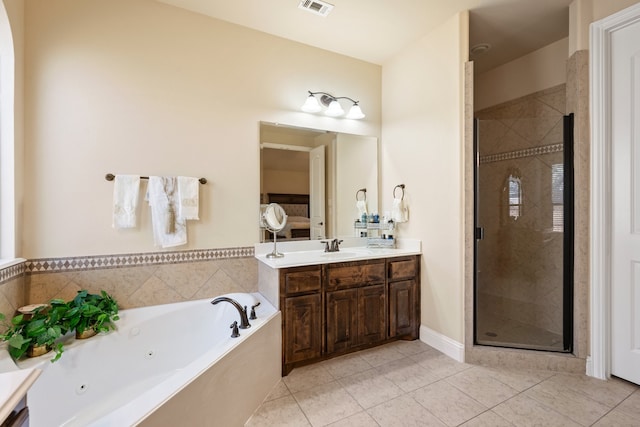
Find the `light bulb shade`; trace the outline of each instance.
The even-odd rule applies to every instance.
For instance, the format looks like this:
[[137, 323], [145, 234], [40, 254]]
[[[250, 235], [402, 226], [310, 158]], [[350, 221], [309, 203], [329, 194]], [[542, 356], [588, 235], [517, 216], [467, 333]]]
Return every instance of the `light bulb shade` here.
[[340, 116], [344, 114], [344, 111], [338, 101], [334, 99], [329, 105], [326, 111], [325, 112], [326, 115], [332, 117], [336, 117]]
[[309, 95], [306, 100], [302, 107], [301, 106], [302, 111], [309, 113], [315, 113], [321, 111], [321, 107], [317, 99], [314, 95]]
[[354, 104], [350, 109], [346, 117], [346, 118], [351, 119], [361, 119], [365, 117], [365, 115], [358, 104]]

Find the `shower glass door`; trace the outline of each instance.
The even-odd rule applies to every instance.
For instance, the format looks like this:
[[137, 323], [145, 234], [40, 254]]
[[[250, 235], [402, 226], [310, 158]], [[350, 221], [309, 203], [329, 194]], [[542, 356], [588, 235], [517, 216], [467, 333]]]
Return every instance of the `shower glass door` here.
[[476, 120], [475, 221], [476, 228], [475, 275], [475, 343], [484, 345], [565, 352], [572, 351], [573, 237], [573, 117], [558, 114], [557, 123], [546, 114], [539, 118], [525, 117], [521, 120], [492, 119]]

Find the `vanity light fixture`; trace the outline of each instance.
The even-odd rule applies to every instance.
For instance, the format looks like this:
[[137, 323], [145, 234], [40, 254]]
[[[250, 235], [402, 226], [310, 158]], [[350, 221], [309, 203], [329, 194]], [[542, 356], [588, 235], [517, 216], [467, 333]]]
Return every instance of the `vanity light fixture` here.
[[[348, 97], [337, 97], [325, 92], [314, 92], [308, 91], [309, 95], [301, 108], [303, 112], [316, 113], [322, 111], [322, 106], [326, 107], [325, 115], [332, 117], [339, 117], [344, 115], [344, 111], [338, 100], [343, 99], [349, 100], [352, 104], [350, 109], [344, 118], [353, 119], [361, 119], [365, 117], [359, 105], [359, 101], [356, 101]], [[317, 95], [321, 95], [318, 101]]]

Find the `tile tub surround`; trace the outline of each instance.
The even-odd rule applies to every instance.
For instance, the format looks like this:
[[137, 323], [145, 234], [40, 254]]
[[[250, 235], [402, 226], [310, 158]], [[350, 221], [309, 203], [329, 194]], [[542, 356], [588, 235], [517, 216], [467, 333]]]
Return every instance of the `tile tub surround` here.
[[375, 348], [343, 356], [294, 370], [277, 385], [245, 425], [246, 427], [293, 426], [373, 426], [531, 426], [539, 425], [550, 426], [634, 426], [640, 418], [640, 387], [618, 379], [603, 381], [576, 374], [561, 373], [545, 370], [531, 370], [482, 367], [457, 362], [420, 341], [399, 341]]
[[192, 300], [234, 292], [257, 292], [257, 262], [253, 256], [253, 247], [113, 255], [28, 260], [22, 264], [22, 274], [0, 283], [0, 311], [11, 314], [17, 308], [25, 304], [45, 302], [53, 298], [72, 299], [81, 288], [95, 293], [103, 289], [114, 296], [122, 309]]
[[[10, 319], [14, 314], [18, 308], [26, 304], [26, 295], [24, 291], [24, 285], [25, 281], [24, 274], [24, 264], [21, 264], [22, 268], [21, 270], [18, 266], [9, 267], [20, 272], [16, 275], [12, 273], [9, 278], [0, 282], [0, 312], [6, 315]], [[0, 332], [4, 332], [4, 329], [0, 327]]]

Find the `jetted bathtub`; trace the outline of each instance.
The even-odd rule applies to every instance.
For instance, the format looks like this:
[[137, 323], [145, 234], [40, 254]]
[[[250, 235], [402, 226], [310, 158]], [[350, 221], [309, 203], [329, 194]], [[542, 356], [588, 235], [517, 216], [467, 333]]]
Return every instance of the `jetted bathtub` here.
[[240, 330], [241, 337], [231, 338], [231, 323], [241, 320], [237, 309], [230, 303], [211, 304], [213, 298], [187, 302], [125, 310], [121, 311], [117, 330], [85, 340], [69, 340], [60, 360], [50, 364], [51, 355], [19, 362], [20, 367], [36, 367], [44, 370], [28, 393], [31, 427], [66, 426], [124, 426], [137, 425], [242, 426], [280, 379], [281, 337], [280, 314], [261, 294], [226, 294], [245, 307], [261, 303], [256, 309], [258, 320], [250, 320], [252, 327]]

